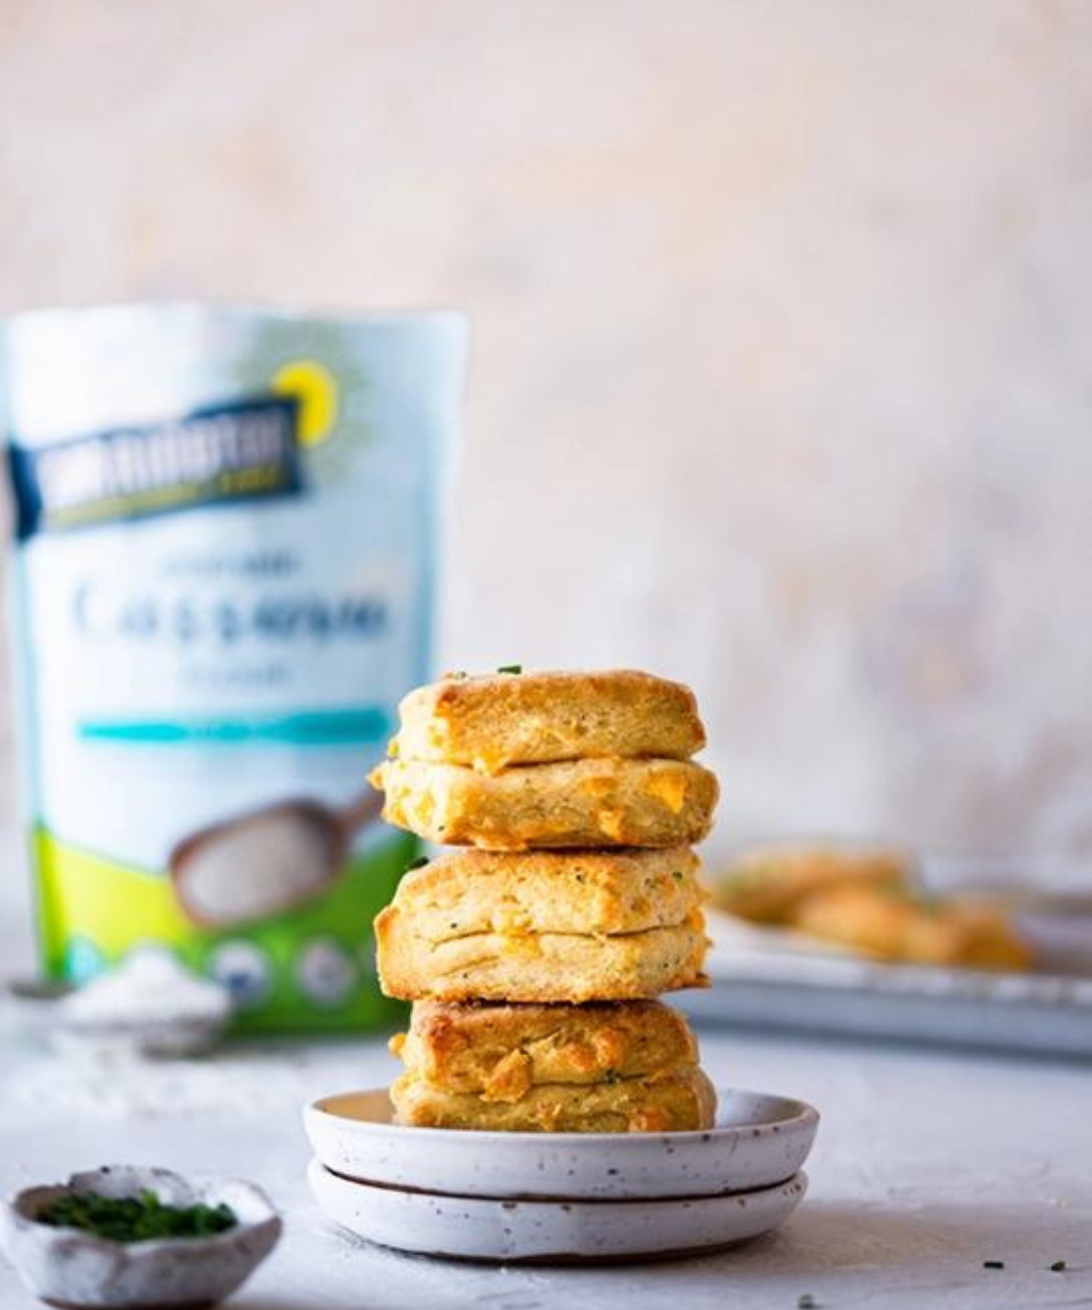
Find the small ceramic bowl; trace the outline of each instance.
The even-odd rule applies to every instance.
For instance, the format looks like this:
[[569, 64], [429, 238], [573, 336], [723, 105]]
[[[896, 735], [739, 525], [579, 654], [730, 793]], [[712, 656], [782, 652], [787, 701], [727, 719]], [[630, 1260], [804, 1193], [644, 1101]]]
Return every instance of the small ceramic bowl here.
[[326, 1215], [354, 1234], [381, 1245], [415, 1254], [510, 1263], [577, 1264], [672, 1258], [714, 1252], [773, 1229], [794, 1211], [806, 1193], [807, 1179], [804, 1173], [771, 1187], [726, 1195], [668, 1200], [528, 1201], [459, 1196], [362, 1184], [341, 1178], [313, 1160], [307, 1175], [313, 1192]]
[[385, 1088], [323, 1097], [304, 1108], [304, 1126], [318, 1160], [335, 1173], [361, 1182], [467, 1196], [529, 1199], [640, 1200], [721, 1195], [778, 1184], [797, 1174], [810, 1152], [820, 1120], [817, 1111], [805, 1102], [779, 1096], [735, 1089], [720, 1092], [716, 1126], [709, 1130], [662, 1133], [537, 1133], [470, 1131], [401, 1126], [391, 1122], [391, 1105]]
[[[230, 1179], [185, 1179], [167, 1170], [113, 1166], [73, 1175], [66, 1185], [38, 1186], [21, 1191], [0, 1207], [0, 1244], [30, 1290], [48, 1303], [65, 1308], [127, 1310], [155, 1307], [210, 1307], [236, 1290], [273, 1248], [281, 1233], [281, 1221], [263, 1192], [248, 1182]], [[117, 1198], [136, 1195], [144, 1191], [153, 1191], [163, 1203], [178, 1206], [227, 1204], [237, 1216], [237, 1226], [211, 1237], [156, 1239], [121, 1244], [77, 1229], [50, 1226], [36, 1221], [37, 1214], [64, 1195], [87, 1192]]]

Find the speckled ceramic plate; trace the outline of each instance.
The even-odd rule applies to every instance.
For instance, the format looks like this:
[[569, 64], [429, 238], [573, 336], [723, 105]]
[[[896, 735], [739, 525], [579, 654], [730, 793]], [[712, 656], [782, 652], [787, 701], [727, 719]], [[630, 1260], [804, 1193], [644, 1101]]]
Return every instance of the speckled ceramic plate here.
[[719, 1196], [647, 1201], [531, 1201], [463, 1197], [369, 1185], [340, 1177], [313, 1159], [308, 1176], [314, 1194], [327, 1216], [354, 1234], [381, 1245], [416, 1254], [511, 1263], [603, 1263], [674, 1257], [711, 1252], [772, 1230], [796, 1209], [805, 1194], [808, 1180], [803, 1172], [773, 1187]]
[[364, 1183], [409, 1188], [466, 1197], [611, 1200], [707, 1197], [771, 1186], [796, 1175], [811, 1149], [819, 1121], [818, 1113], [804, 1102], [750, 1091], [720, 1091], [717, 1127], [707, 1131], [646, 1134], [505, 1133], [405, 1127], [392, 1124], [388, 1093], [383, 1089], [326, 1096], [304, 1108], [304, 1125], [318, 1160], [335, 1173]]

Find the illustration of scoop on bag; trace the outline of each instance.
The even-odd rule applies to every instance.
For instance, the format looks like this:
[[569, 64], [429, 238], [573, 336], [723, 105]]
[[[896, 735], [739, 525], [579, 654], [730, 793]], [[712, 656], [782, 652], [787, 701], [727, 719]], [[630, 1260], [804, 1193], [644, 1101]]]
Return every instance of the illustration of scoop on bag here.
[[184, 838], [170, 853], [169, 867], [176, 896], [187, 917], [206, 927], [221, 928], [258, 920], [284, 911], [327, 891], [344, 868], [354, 835], [379, 818], [383, 797], [370, 793], [337, 810], [310, 799], [284, 801], [219, 821]]

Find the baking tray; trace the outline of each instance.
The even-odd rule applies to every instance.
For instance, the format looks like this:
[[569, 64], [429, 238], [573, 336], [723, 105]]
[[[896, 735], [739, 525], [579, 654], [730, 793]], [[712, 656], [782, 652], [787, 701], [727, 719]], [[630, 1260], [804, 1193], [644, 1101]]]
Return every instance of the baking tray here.
[[1035, 972], [1007, 973], [876, 962], [788, 930], [758, 927], [713, 909], [708, 916], [713, 945], [706, 968], [714, 982], [710, 991], [687, 993], [683, 1006], [699, 1021], [955, 1045], [964, 1048], [988, 1048], [1092, 1059], [1092, 880], [1083, 866], [1045, 867], [971, 857], [935, 856], [922, 863], [924, 885], [939, 891], [988, 890], [1009, 904], [1021, 932], [1034, 948], [1040, 965]]

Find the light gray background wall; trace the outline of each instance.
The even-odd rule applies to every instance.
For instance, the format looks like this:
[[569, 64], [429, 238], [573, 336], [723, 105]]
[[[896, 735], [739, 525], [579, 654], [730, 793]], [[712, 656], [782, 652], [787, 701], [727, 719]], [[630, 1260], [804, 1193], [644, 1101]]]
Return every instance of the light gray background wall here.
[[715, 0], [306, 0], [5, 0], [0, 8], [0, 308], [172, 294], [269, 298], [334, 305], [456, 304], [472, 314], [477, 336], [444, 649], [453, 666], [643, 664], [692, 681], [706, 708], [726, 798], [718, 839], [792, 827], [892, 832], [937, 848], [1073, 853], [1092, 851], [1092, 6], [1080, 0], [776, 0], [762, 4]]

